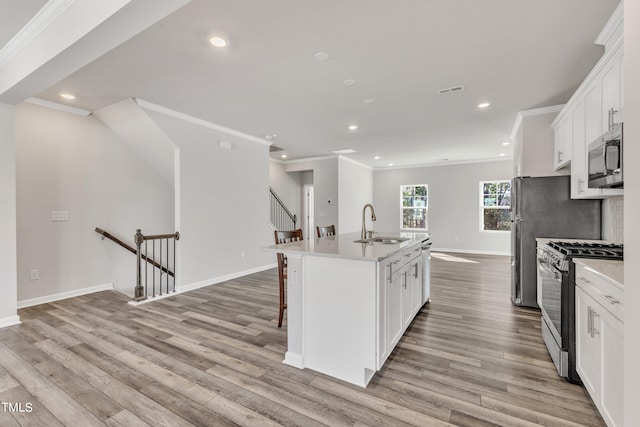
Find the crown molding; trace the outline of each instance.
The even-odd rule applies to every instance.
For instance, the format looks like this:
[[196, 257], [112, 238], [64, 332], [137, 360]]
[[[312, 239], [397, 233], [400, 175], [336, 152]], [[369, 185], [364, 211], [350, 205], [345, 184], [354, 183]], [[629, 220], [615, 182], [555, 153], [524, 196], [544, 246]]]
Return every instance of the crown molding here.
[[374, 168], [374, 172], [381, 171], [403, 169], [421, 168], [428, 167], [436, 167], [449, 166], [469, 164], [486, 163], [502, 161], [506, 161], [513, 162], [513, 156], [506, 156], [504, 157], [491, 158], [479, 159], [468, 160], [454, 161], [450, 161], [435, 163], [426, 163], [413, 165], [409, 165], [389, 167], [384, 167]]
[[512, 131], [510, 135], [510, 140], [514, 141], [517, 133], [524, 117], [554, 113], [559, 113], [564, 108], [566, 104], [559, 105], [551, 106], [519, 111], [517, 114]]
[[6, 65], [31, 43], [54, 21], [75, 1], [73, 0], [49, 0], [13, 37], [0, 50], [0, 69]]
[[620, 2], [611, 16], [596, 39], [595, 44], [604, 46], [606, 51], [610, 50], [617, 42], [623, 38], [624, 6], [624, 1], [620, 1]]
[[93, 113], [88, 110], [78, 108], [50, 101], [38, 98], [33, 97], [25, 100], [25, 102], [65, 112], [74, 114], [85, 117]]
[[140, 98], [134, 98], [134, 100], [139, 107], [166, 115], [190, 123], [232, 136], [263, 145], [267, 146], [271, 146], [272, 142], [217, 124], [209, 121], [174, 110], [155, 104]]
[[344, 160], [350, 163], [366, 168], [370, 170], [373, 170], [374, 168], [370, 166], [350, 158], [343, 155], [339, 155], [338, 158], [342, 160]]

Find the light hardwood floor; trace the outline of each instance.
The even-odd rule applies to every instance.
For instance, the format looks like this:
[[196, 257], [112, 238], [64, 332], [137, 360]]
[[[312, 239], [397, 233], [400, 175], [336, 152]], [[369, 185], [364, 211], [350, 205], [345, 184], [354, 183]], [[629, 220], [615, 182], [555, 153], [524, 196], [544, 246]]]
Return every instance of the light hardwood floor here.
[[559, 379], [540, 337], [539, 311], [515, 307], [509, 301], [509, 261], [507, 257], [434, 253], [432, 263], [432, 302], [423, 308], [387, 362], [365, 390], [308, 370], [300, 370], [281, 364], [286, 347], [286, 329], [277, 329], [277, 271], [271, 270], [137, 307], [126, 304], [128, 299], [114, 290], [19, 310], [23, 324], [0, 330], [0, 400], [6, 403], [21, 404], [21, 411], [0, 410], [0, 426], [94, 426], [272, 425], [387, 426], [405, 425], [424, 426], [455, 425], [472, 426], [600, 426], [604, 425], [584, 389]]

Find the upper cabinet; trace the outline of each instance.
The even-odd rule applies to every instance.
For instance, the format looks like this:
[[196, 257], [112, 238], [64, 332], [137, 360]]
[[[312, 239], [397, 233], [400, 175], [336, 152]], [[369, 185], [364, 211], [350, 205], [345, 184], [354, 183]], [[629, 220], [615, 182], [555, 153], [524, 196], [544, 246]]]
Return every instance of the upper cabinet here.
[[624, 113], [623, 94], [623, 12], [621, 3], [612, 16], [595, 43], [605, 46], [605, 53], [551, 125], [554, 130], [554, 166], [556, 170], [571, 166], [571, 190], [572, 198], [601, 198], [623, 194], [623, 189], [588, 188], [588, 144], [607, 131], [611, 123], [623, 122]]

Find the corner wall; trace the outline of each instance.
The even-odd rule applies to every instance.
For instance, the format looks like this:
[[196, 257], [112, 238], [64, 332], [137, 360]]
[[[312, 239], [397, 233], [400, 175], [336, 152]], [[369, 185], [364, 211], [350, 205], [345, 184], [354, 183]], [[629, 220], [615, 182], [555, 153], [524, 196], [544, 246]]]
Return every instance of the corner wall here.
[[[147, 111], [148, 115], [177, 146], [179, 150], [178, 178], [176, 188], [180, 202], [177, 228], [181, 235], [178, 247], [178, 288], [183, 291], [209, 285], [273, 266], [276, 261], [274, 254], [261, 251], [261, 247], [273, 244], [273, 236], [269, 223], [269, 147], [190, 122], [152, 111]], [[231, 150], [218, 147], [220, 139], [231, 144]]]
[[16, 148], [15, 125], [15, 107], [0, 103], [0, 192], [2, 203], [0, 203], [0, 255], [0, 291], [2, 295], [0, 299], [0, 328], [20, 322], [17, 313], [17, 258], [16, 235]]
[[[16, 121], [17, 145], [17, 174], [18, 300], [24, 305], [41, 302], [49, 296], [61, 295], [65, 296], [91, 288], [111, 285], [131, 296], [135, 283], [135, 256], [107, 239], [103, 241], [94, 230], [97, 226], [131, 244], [137, 227], [147, 234], [174, 232], [174, 192], [170, 184], [98, 120], [94, 116], [82, 117], [26, 103], [17, 106]], [[69, 211], [69, 220], [64, 222], [52, 222], [52, 211]], [[39, 280], [31, 280], [30, 272], [36, 268], [39, 273]]]
[[374, 203], [378, 220], [374, 229], [381, 231], [390, 231], [399, 230], [401, 221], [400, 204], [400, 185], [428, 184], [428, 220], [429, 232], [433, 234], [432, 238], [434, 249], [471, 252], [502, 254], [510, 254], [510, 232], [480, 232], [480, 181], [507, 180], [512, 179], [513, 163], [509, 160], [480, 163], [455, 164], [374, 171]]
[[[362, 209], [368, 203], [373, 203], [373, 171], [372, 169], [341, 156], [339, 159], [338, 181], [339, 185], [339, 200], [338, 205], [340, 229], [336, 230], [340, 233], [360, 232], [362, 225]], [[370, 215], [367, 220], [367, 229], [371, 226]]]

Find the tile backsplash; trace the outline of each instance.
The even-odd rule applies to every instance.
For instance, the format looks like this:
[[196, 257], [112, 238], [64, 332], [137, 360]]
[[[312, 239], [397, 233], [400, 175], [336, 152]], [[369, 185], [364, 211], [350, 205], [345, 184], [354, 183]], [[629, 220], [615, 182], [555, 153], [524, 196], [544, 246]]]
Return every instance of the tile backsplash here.
[[611, 197], [603, 200], [602, 207], [602, 229], [603, 239], [618, 242], [623, 242], [624, 226], [624, 196], [620, 196], [616, 197]]

